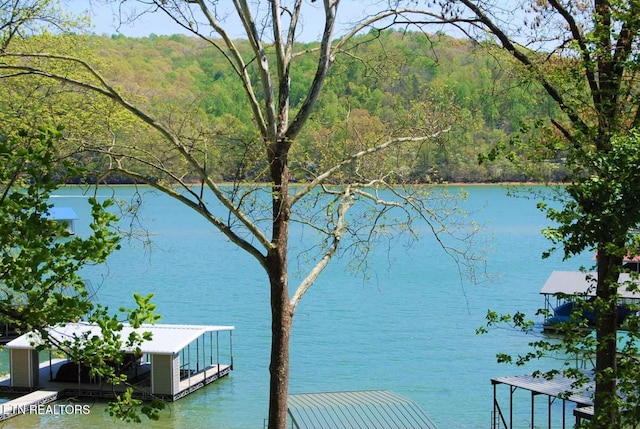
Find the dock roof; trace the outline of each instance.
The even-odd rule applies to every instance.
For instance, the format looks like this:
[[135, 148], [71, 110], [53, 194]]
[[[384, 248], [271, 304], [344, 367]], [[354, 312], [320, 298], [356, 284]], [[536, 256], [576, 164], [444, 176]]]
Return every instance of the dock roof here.
[[397, 394], [384, 390], [371, 390], [365, 391], [293, 394], [289, 395], [288, 410], [294, 427], [298, 429], [318, 429], [330, 427], [334, 429], [360, 428], [365, 429], [406, 429], [410, 428], [435, 429], [435, 425], [423, 411], [413, 402]]
[[79, 218], [75, 211], [70, 207], [49, 207], [49, 215], [48, 217], [52, 219], [57, 221], [61, 221], [78, 220]]
[[[131, 332], [136, 331], [140, 333], [151, 332], [152, 336], [151, 340], [142, 342], [141, 347], [142, 353], [167, 355], [177, 353], [201, 336], [208, 332], [227, 331], [234, 330], [233, 326], [185, 325], [173, 325], [165, 324], [143, 325], [136, 330], [126, 323], [121, 333], [122, 338], [127, 338]], [[96, 325], [85, 323], [70, 323], [63, 326], [57, 326], [49, 328], [48, 332], [51, 337], [58, 341], [70, 340], [86, 333], [90, 336], [101, 336], [100, 328]], [[38, 333], [29, 332], [7, 343], [5, 347], [9, 349], [34, 349], [42, 341]]]
[[574, 385], [577, 379], [558, 375], [554, 376], [551, 380], [541, 376], [537, 376], [530, 374], [521, 374], [523, 375], [508, 376], [491, 379], [492, 384], [503, 384], [530, 391], [536, 394], [543, 394], [552, 397], [561, 397], [582, 406], [588, 406], [593, 404], [593, 394], [595, 389], [595, 385], [593, 381], [588, 382], [578, 390]]
[[[552, 405], [556, 398], [561, 398], [561, 427], [565, 429], [566, 407], [566, 401], [575, 403], [574, 414], [577, 418], [589, 418], [588, 411], [593, 404], [593, 395], [595, 390], [594, 374], [593, 370], [583, 371], [582, 376], [586, 377], [585, 384], [576, 385], [577, 378], [569, 377], [558, 374], [549, 379], [541, 375], [527, 374], [501, 377], [490, 379], [494, 387], [493, 396], [492, 427], [514, 428], [514, 393], [519, 389], [530, 392], [530, 407], [531, 413], [526, 427], [542, 427], [536, 424], [536, 415], [540, 410], [535, 403], [535, 398], [539, 395], [547, 395], [547, 411], [543, 417], [547, 422], [550, 429], [552, 421]], [[502, 385], [509, 386], [509, 394], [507, 402], [508, 414], [504, 412], [495, 386]]]
[[[579, 294], [577, 295], [595, 296], [595, 284], [597, 277], [597, 273], [593, 272], [567, 271], [553, 271], [545, 283], [540, 293], [544, 295], [566, 294], [568, 295]], [[640, 292], [628, 290], [624, 283], [631, 280], [629, 273], [621, 273], [618, 281], [621, 285], [618, 291], [619, 297], [631, 299], [640, 299]]]

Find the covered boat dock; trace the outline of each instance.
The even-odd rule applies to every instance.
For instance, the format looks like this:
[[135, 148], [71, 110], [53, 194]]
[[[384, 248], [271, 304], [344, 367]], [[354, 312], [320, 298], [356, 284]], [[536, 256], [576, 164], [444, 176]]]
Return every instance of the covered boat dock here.
[[288, 396], [288, 412], [292, 429], [358, 429], [438, 429], [427, 415], [412, 401], [392, 392], [384, 390], [369, 390], [363, 391], [293, 394]]
[[[545, 308], [549, 309], [554, 307], [551, 302], [551, 298], [562, 300], [564, 296], [575, 295], [585, 297], [595, 296], [595, 292], [597, 277], [597, 273], [593, 272], [567, 271], [553, 271], [543, 286], [540, 292], [545, 298]], [[618, 290], [621, 299], [625, 300], [640, 300], [640, 292], [631, 290], [630, 292], [625, 284], [626, 282], [633, 281], [628, 273], [621, 273], [618, 281], [621, 285]]]
[[[514, 394], [519, 390], [529, 391], [530, 395], [530, 412], [526, 423], [532, 427], [552, 427], [556, 427], [559, 422], [562, 428], [572, 427], [582, 418], [589, 418], [589, 411], [592, 415], [594, 384], [593, 379], [579, 388], [574, 387], [576, 379], [557, 375], [551, 379], [540, 376], [527, 374], [501, 377], [490, 380], [493, 386], [493, 396], [492, 429], [513, 429], [522, 426], [522, 421], [514, 422]], [[536, 397], [546, 395], [546, 416], [542, 416], [546, 423], [537, 423]], [[500, 401], [498, 397], [498, 385], [508, 386], [508, 405]], [[561, 402], [560, 416], [553, 417], [552, 408], [556, 401]], [[576, 419], [574, 422], [567, 411], [572, 412]]]
[[[541, 289], [540, 294], [544, 296], [544, 309], [550, 312], [570, 298], [574, 297], [578, 299], [587, 299], [595, 296], [597, 273], [593, 272], [569, 271], [553, 271]], [[637, 303], [640, 298], [640, 292], [633, 290], [639, 286], [636, 280], [632, 279], [629, 273], [620, 273], [618, 281], [620, 284], [618, 291], [620, 302], [622, 304], [633, 302]], [[546, 322], [543, 327], [545, 329], [555, 329]], [[635, 287], [629, 288], [628, 282], [633, 282]]]
[[[122, 338], [127, 338], [131, 332], [151, 332], [153, 338], [141, 344], [141, 353], [134, 355], [133, 350], [123, 350], [126, 357], [119, 370], [128, 377], [128, 384], [134, 387], [134, 397], [146, 400], [154, 397], [170, 401], [174, 401], [229, 374], [233, 367], [232, 334], [234, 326], [173, 325], [157, 324], [144, 326], [135, 329], [125, 324], [121, 334]], [[34, 333], [27, 333], [9, 342], [6, 346], [10, 354], [10, 373], [8, 378], [0, 382], [0, 391], [15, 393], [24, 393], [47, 389], [51, 389], [81, 397], [111, 397], [125, 388], [120, 385], [115, 386], [89, 375], [89, 369], [69, 359], [53, 359], [50, 351], [48, 362], [40, 363], [41, 357], [36, 348], [41, 342], [40, 336]], [[85, 323], [71, 323], [49, 328], [48, 335], [58, 342], [89, 336], [101, 336], [99, 326]], [[220, 339], [221, 334], [228, 338]]]
[[75, 227], [74, 222], [80, 219], [72, 207], [50, 207], [49, 210], [48, 217], [53, 220], [62, 224], [66, 227], [68, 231], [71, 235], [75, 235]]

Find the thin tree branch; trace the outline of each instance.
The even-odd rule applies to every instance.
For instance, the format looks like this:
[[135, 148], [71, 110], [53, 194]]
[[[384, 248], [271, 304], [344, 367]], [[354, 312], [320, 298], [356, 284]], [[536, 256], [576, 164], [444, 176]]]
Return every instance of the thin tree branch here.
[[415, 137], [399, 137], [393, 138], [377, 146], [360, 151], [354, 154], [335, 165], [319, 175], [312, 181], [303, 187], [295, 194], [291, 197], [291, 206], [292, 206], [303, 197], [313, 190], [313, 188], [325, 182], [332, 174], [359, 159], [371, 154], [379, 152], [393, 145], [411, 142], [420, 142], [435, 138], [441, 134], [449, 131], [450, 127], [427, 136]]
[[[191, 208], [201, 215], [227, 237], [230, 241], [249, 253], [264, 267], [266, 262], [265, 256], [257, 248], [234, 232], [232, 228], [224, 222], [216, 217], [207, 209], [205, 204], [198, 198], [194, 201], [169, 187], [160, 185], [160, 184], [132, 171], [120, 168], [114, 168], [104, 173], [116, 172], [120, 172], [143, 183], [145, 183]], [[262, 238], [266, 241], [266, 238]]]
[[312, 83], [305, 99], [291, 124], [287, 129], [285, 135], [286, 140], [293, 141], [300, 132], [310, 115], [315, 106], [328, 71], [330, 65], [334, 59], [331, 51], [333, 32], [338, 2], [337, 0], [323, 0], [325, 15], [325, 24], [320, 45], [318, 64]]
[[224, 194], [217, 184], [206, 174], [197, 160], [190, 154], [188, 150], [173, 133], [157, 121], [138, 108], [127, 101], [111, 86], [106, 82], [96, 70], [84, 61], [73, 57], [48, 54], [10, 53], [3, 56], [53, 59], [73, 62], [81, 66], [100, 82], [101, 86], [68, 77], [47, 72], [28, 66], [0, 64], [0, 70], [19, 70], [23, 72], [48, 78], [81, 87], [105, 96], [115, 101], [121, 106], [157, 131], [173, 145], [195, 169], [200, 175], [203, 180], [226, 209], [233, 213], [242, 223], [261, 243], [266, 249], [270, 249], [272, 245], [257, 227], [240, 211], [234, 205]]
[[[225, 44], [231, 53], [231, 57], [225, 52], [218, 48], [217, 44], [197, 31], [193, 30], [197, 35], [213, 44], [223, 54], [240, 78], [248, 98], [255, 120], [263, 135], [267, 135], [268, 126], [263, 115], [260, 105], [252, 86], [250, 77], [247, 71], [247, 67], [241, 55], [239, 50], [235, 45], [233, 41], [211, 12], [204, 0], [197, 0], [197, 3], [205, 16], [209, 24], [222, 38]], [[171, 12], [165, 10], [166, 13], [173, 18]]]
[[265, 99], [263, 103], [266, 114], [266, 120], [264, 121], [263, 138], [268, 141], [274, 142], [277, 138], [277, 122], [275, 110], [275, 103], [273, 91], [273, 85], [271, 79], [268, 60], [266, 52], [262, 43], [249, 6], [246, 0], [234, 0], [233, 2], [240, 18], [253, 51], [257, 59], [257, 63]]
[[342, 196], [338, 209], [338, 214], [336, 224], [331, 233], [331, 243], [320, 260], [315, 265], [297, 288], [290, 302], [290, 306], [294, 312], [301, 299], [326, 267], [335, 254], [341, 241], [344, 231], [346, 227], [345, 222], [346, 215], [353, 202], [353, 197], [351, 193], [351, 187], [347, 186], [344, 190]]
[[[580, 117], [576, 111], [572, 108], [568, 104], [555, 86], [551, 84], [548, 80], [535, 64], [535, 63], [523, 50], [518, 48], [512, 40], [506, 35], [504, 31], [495, 24], [492, 19], [485, 14], [472, 0], [459, 0], [477, 16], [479, 20], [491, 33], [495, 35], [506, 50], [511, 53], [513, 57], [528, 69], [529, 69], [542, 85], [547, 93], [554, 99], [561, 109], [568, 116], [572, 123], [578, 130], [586, 135], [589, 135], [589, 127]], [[581, 142], [576, 137], [572, 135], [570, 140], [575, 147], [579, 148]]]

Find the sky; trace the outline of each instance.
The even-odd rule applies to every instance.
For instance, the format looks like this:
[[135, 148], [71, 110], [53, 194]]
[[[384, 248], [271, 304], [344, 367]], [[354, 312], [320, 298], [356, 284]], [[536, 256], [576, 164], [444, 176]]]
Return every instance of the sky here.
[[[91, 16], [93, 27], [93, 32], [100, 35], [122, 34], [129, 37], [145, 37], [151, 34], [162, 35], [168, 35], [186, 32], [178, 26], [162, 13], [147, 14], [137, 19], [134, 24], [128, 24], [118, 25], [117, 10], [117, 4], [108, 4], [103, 0], [65, 0], [65, 7], [70, 11], [75, 13], [88, 12]], [[313, 2], [305, 0], [304, 5], [301, 24], [302, 32], [297, 41], [308, 42], [320, 40], [324, 22], [321, 0]], [[338, 10], [338, 17], [335, 36], [345, 33], [352, 26], [354, 21], [362, 18], [372, 11], [374, 2], [369, 2], [369, 10], [360, 2], [356, 0], [342, 0]], [[230, 20], [225, 29], [231, 28], [231, 36], [235, 38], [246, 38], [238, 20]], [[231, 1], [223, 0], [219, 2], [224, 7], [230, 7]], [[129, 1], [125, 4], [135, 5], [135, 1]], [[141, 10], [139, 5], [136, 10]]]

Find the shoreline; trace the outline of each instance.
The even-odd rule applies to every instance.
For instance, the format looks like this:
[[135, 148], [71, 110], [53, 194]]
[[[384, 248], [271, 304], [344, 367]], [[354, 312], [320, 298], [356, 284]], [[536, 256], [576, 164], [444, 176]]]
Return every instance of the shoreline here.
[[[441, 183], [412, 183], [405, 186], [421, 186], [444, 187], [452, 186], [453, 187], [499, 186], [566, 186], [568, 183], [555, 182], [551, 183], [535, 182], [445, 182]], [[156, 188], [154, 185], [146, 183], [92, 183], [84, 183], [80, 184], [74, 183], [66, 183], [59, 186], [62, 187], [124, 187], [149, 187]], [[243, 182], [239, 185], [246, 185], [244, 184], [263, 186], [268, 186], [271, 184], [267, 182], [253, 183], [255, 182]], [[237, 186], [240, 184], [233, 182], [220, 182], [216, 185], [223, 186]], [[290, 182], [289, 185], [293, 187], [306, 186], [308, 183], [300, 182]], [[186, 184], [190, 186], [201, 186], [202, 183], [195, 182]], [[342, 186], [338, 184], [328, 184], [325, 186]]]

